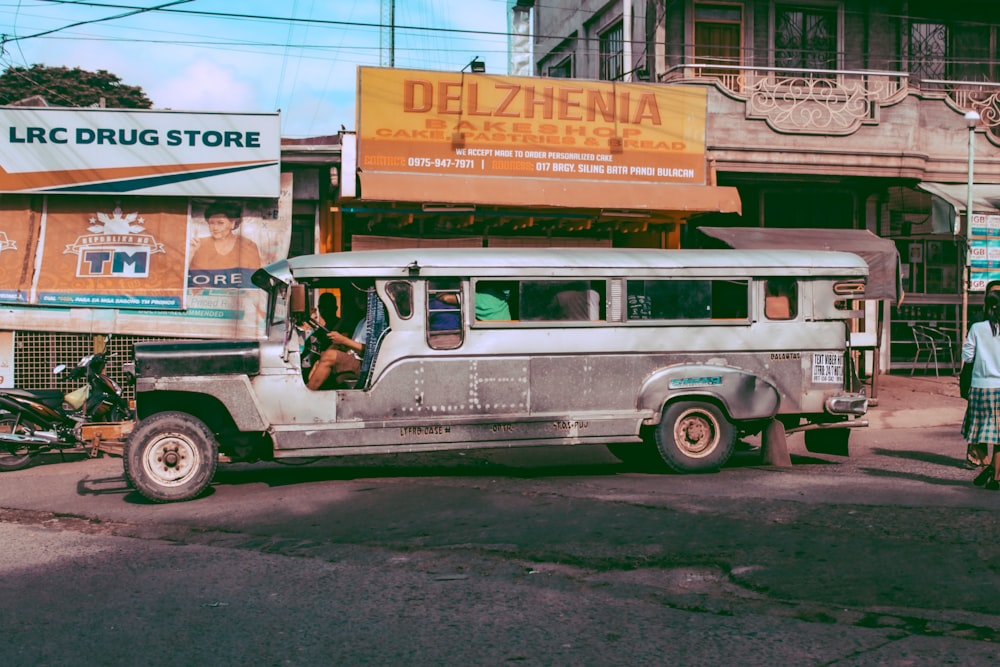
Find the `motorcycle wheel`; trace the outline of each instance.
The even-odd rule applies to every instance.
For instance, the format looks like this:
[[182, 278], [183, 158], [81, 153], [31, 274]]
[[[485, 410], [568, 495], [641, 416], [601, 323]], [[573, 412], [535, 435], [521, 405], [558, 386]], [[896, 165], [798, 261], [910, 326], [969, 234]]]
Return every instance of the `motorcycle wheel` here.
[[218, 445], [212, 432], [202, 421], [191, 415], [180, 412], [162, 412], [143, 419], [131, 433], [125, 445], [123, 459], [125, 477], [142, 496], [156, 503], [183, 501], [195, 498], [205, 491], [214, 476], [218, 463]]
[[[23, 444], [2, 442], [0, 446], [0, 472], [6, 472], [20, 470], [28, 467], [31, 462], [31, 454], [28, 446]], [[30, 432], [18, 419], [8, 413], [0, 416], [0, 433], [21, 433], [26, 434]]]

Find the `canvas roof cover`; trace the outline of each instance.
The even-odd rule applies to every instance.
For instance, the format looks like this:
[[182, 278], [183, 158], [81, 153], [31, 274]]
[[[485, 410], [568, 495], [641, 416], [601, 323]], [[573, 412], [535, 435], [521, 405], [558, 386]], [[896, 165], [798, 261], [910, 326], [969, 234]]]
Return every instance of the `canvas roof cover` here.
[[866, 298], [896, 301], [902, 296], [899, 266], [899, 254], [894, 242], [877, 236], [866, 230], [845, 229], [701, 227], [701, 232], [735, 249], [775, 249], [830, 250], [852, 252], [863, 258], [869, 266], [869, 276], [866, 288]]

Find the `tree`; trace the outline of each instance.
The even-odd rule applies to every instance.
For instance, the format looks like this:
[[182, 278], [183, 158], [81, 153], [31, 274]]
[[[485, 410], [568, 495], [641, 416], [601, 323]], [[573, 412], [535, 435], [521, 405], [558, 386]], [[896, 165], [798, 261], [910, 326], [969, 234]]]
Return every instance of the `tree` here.
[[99, 106], [103, 97], [105, 107], [143, 109], [152, 108], [152, 102], [140, 87], [125, 85], [118, 76], [104, 70], [92, 72], [78, 68], [50, 67], [35, 63], [30, 68], [15, 66], [8, 67], [0, 76], [0, 105], [7, 105], [32, 96], [41, 96], [52, 106], [77, 106], [82, 107]]

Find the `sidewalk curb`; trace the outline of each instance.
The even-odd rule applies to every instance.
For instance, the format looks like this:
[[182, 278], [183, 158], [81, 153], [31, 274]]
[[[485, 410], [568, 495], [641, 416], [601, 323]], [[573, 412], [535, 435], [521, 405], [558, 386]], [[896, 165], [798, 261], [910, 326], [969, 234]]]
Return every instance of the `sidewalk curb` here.
[[952, 426], [959, 432], [963, 421], [965, 412], [964, 407], [952, 406], [944, 406], [930, 409], [881, 410], [877, 407], [871, 408], [865, 417], [869, 422], [869, 428], [882, 429], [891, 429], [900, 428], [904, 429]]

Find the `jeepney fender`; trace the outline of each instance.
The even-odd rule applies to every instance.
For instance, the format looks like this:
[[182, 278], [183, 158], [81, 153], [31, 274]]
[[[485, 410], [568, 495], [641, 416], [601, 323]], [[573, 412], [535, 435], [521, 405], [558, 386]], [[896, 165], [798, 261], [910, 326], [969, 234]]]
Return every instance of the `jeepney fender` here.
[[244, 375], [216, 375], [212, 376], [194, 376], [151, 378], [138, 378], [136, 383], [137, 401], [141, 405], [144, 393], [161, 391], [208, 395], [219, 401], [225, 407], [239, 431], [246, 432], [257, 432], [267, 430], [268, 424], [259, 405], [249, 378]]
[[777, 413], [780, 402], [780, 394], [773, 384], [751, 373], [731, 367], [711, 365], [680, 365], [659, 370], [648, 377], [639, 391], [638, 410], [652, 412], [653, 416], [648, 423], [654, 425], [659, 423], [666, 404], [675, 400], [702, 397], [713, 399], [720, 404], [732, 421], [743, 421], [773, 418]]

